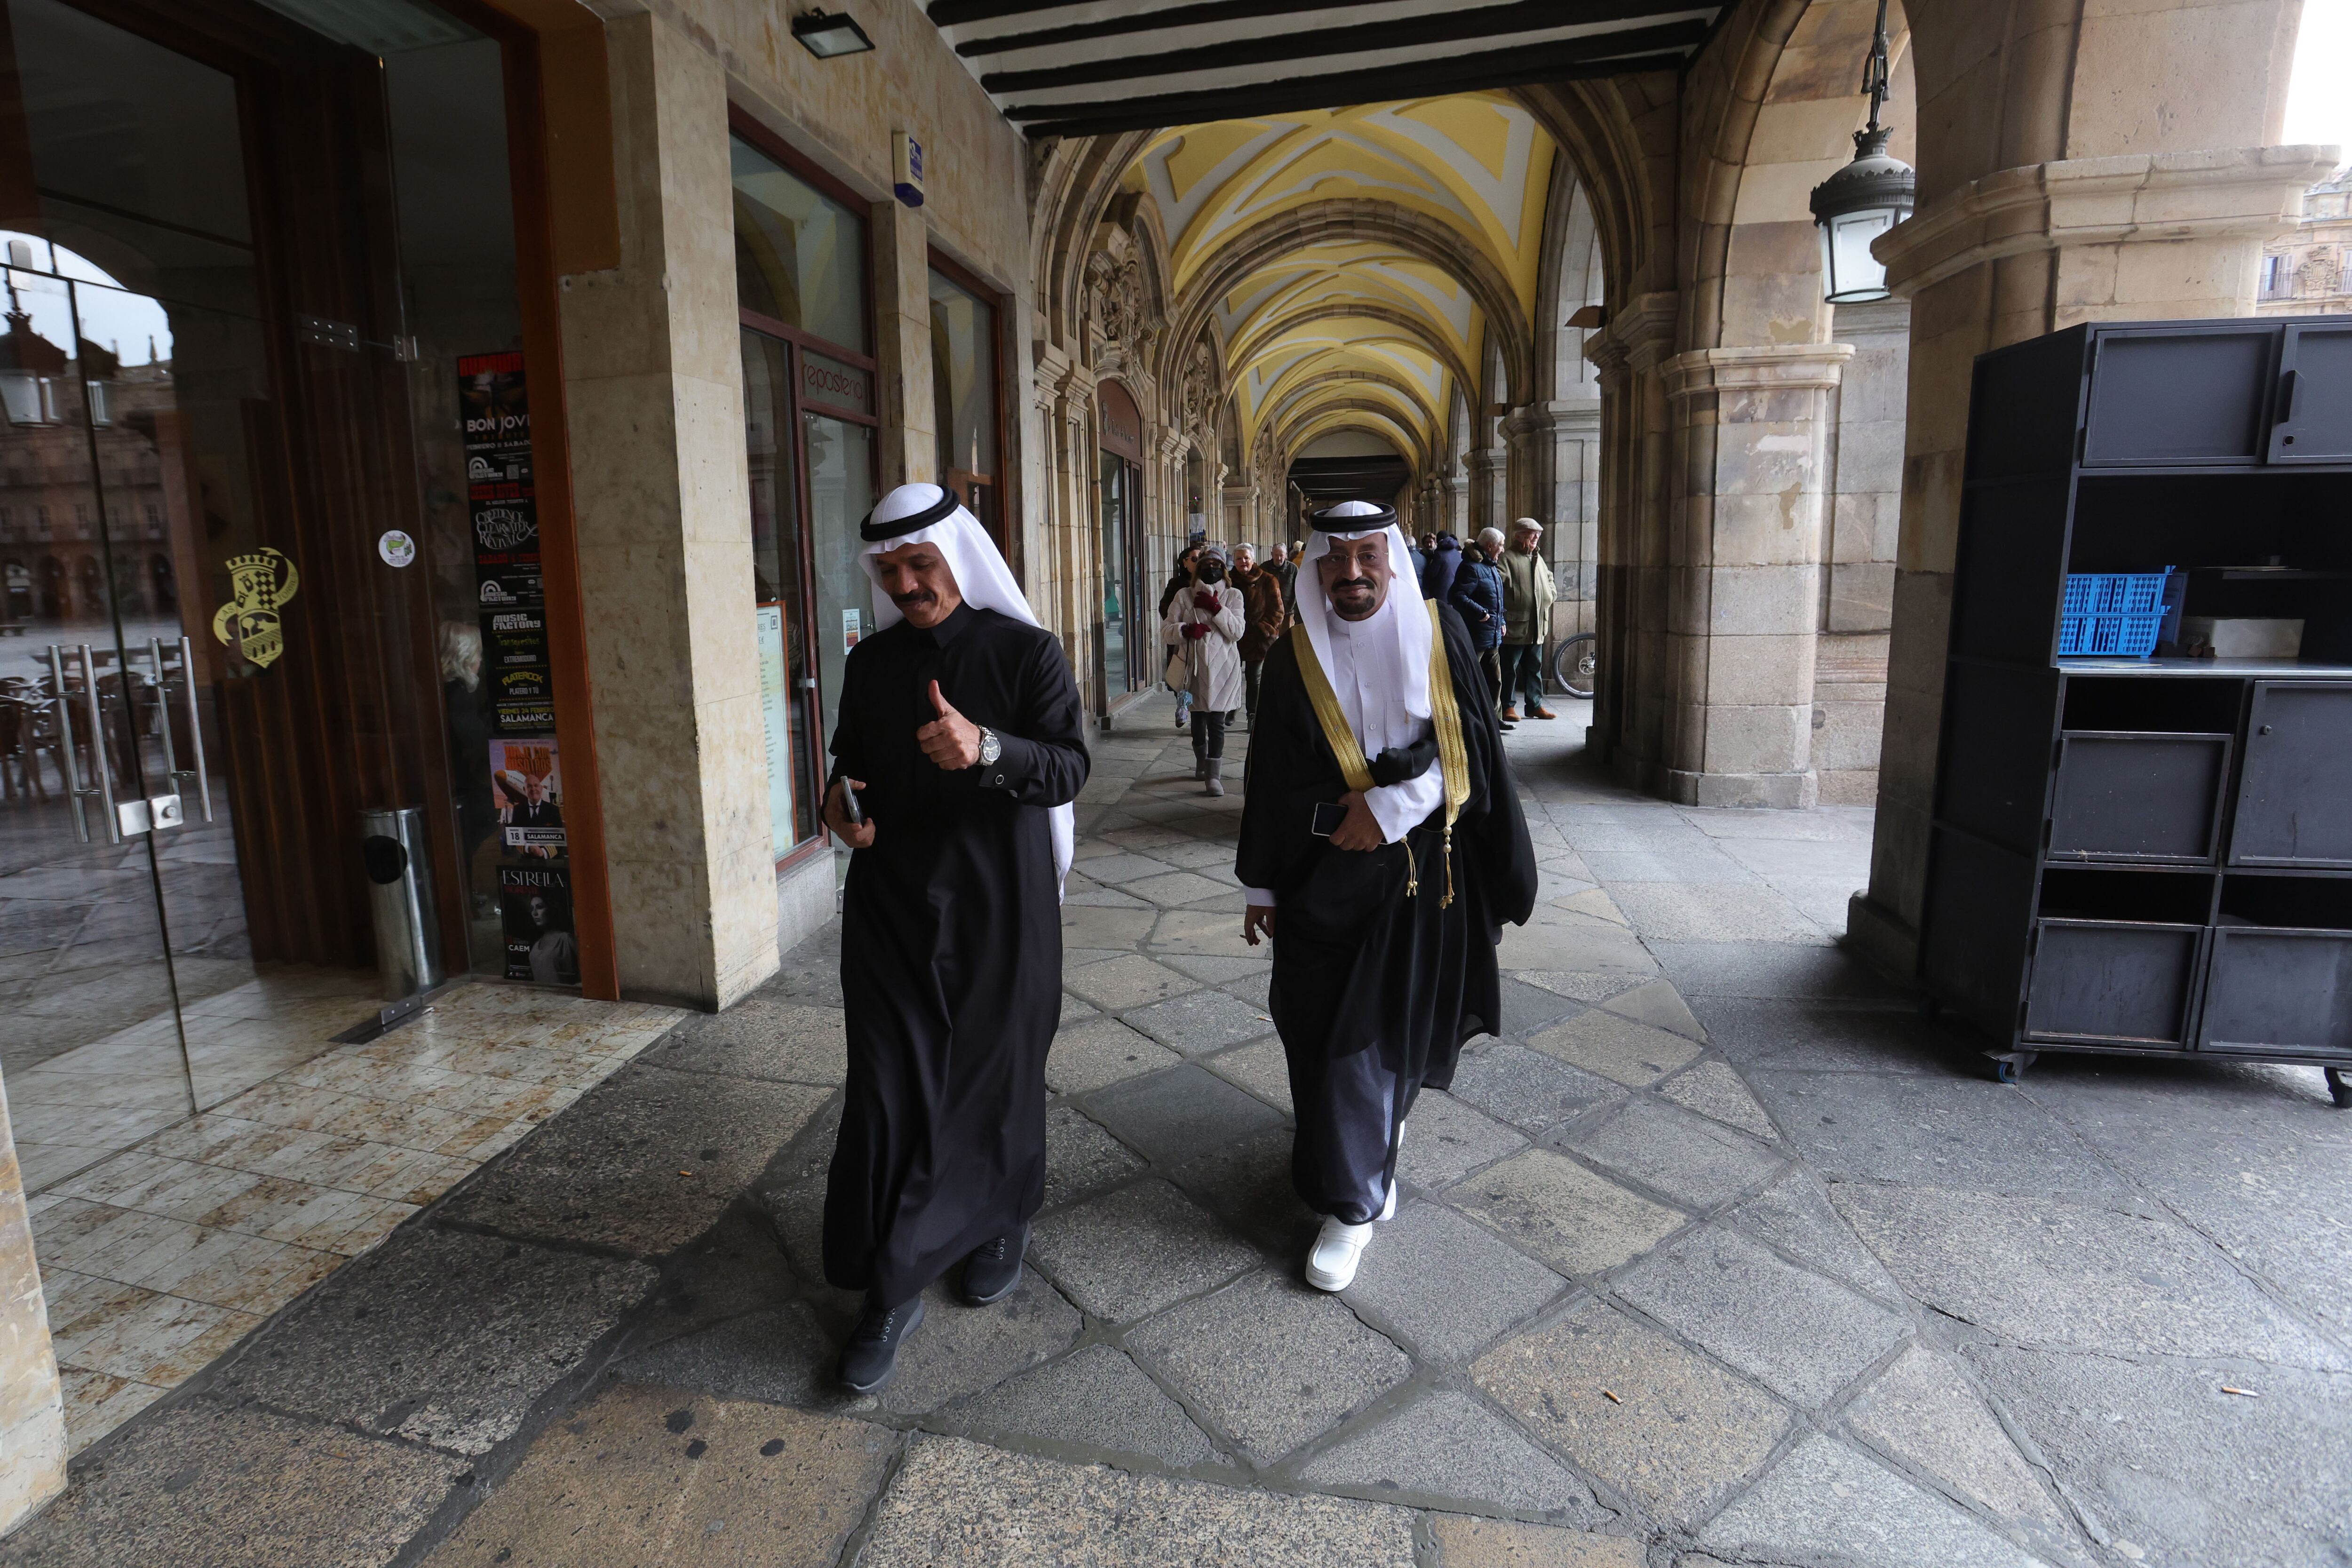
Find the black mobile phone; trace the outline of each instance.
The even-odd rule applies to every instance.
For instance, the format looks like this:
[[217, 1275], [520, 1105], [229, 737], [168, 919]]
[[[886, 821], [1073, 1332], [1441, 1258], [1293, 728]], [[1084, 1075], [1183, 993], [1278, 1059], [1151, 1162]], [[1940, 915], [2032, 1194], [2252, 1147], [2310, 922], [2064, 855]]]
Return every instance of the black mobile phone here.
[[1315, 808], [1311, 827], [1313, 835], [1329, 837], [1344, 821], [1346, 815], [1345, 807], [1340, 803], [1318, 803]]
[[847, 787], [845, 783], [842, 792], [845, 816], [852, 826], [862, 826], [866, 821], [857, 792]]

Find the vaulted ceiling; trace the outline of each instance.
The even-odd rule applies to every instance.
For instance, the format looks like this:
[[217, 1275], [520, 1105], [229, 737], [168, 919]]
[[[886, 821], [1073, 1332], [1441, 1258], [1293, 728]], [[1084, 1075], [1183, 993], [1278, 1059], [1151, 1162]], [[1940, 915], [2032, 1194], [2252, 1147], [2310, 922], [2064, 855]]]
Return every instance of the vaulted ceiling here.
[[1171, 286], [1183, 318], [1189, 302], [1222, 330], [1245, 451], [1270, 427], [1291, 450], [1331, 428], [1374, 430], [1418, 464], [1442, 449], [1453, 398], [1479, 402], [1475, 383], [1490, 332], [1523, 343], [1537, 296], [1547, 196], [1557, 149], [1548, 132], [1506, 92], [1476, 91], [1182, 126], [1155, 135], [1127, 171], [1124, 186], [1154, 200], [1170, 239]]

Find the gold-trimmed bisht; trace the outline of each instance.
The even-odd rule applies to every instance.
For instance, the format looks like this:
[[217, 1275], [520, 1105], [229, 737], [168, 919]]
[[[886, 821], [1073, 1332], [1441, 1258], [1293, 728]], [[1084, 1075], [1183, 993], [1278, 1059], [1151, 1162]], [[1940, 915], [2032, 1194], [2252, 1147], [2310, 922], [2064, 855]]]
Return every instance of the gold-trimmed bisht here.
[[[1466, 752], [1459, 709], [1454, 693], [1436, 601], [1423, 600], [1433, 626], [1429, 674], [1433, 715], [1444, 794], [1444, 854], [1447, 886], [1440, 908], [1449, 908], [1454, 898], [1451, 846], [1451, 831], [1470, 792]], [[1360, 795], [1375, 787], [1361, 746], [1345, 717], [1303, 625], [1294, 623], [1290, 634], [1311, 705], [1349, 789]], [[1407, 834], [1407, 897], [1418, 894], [1417, 868]]]

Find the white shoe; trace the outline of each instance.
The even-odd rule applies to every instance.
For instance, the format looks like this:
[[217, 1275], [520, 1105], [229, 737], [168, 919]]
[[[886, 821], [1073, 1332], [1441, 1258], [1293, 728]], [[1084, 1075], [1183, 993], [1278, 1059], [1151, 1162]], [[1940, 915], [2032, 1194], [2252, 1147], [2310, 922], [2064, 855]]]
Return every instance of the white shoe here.
[[[1318, 1289], [1335, 1292], [1346, 1289], [1351, 1284], [1363, 1251], [1372, 1237], [1373, 1224], [1349, 1225], [1334, 1217], [1327, 1217], [1309, 1254], [1305, 1272], [1307, 1282]], [[1377, 1222], [1392, 1221], [1398, 1207], [1398, 1189], [1393, 1183]]]
[[1327, 1217], [1307, 1260], [1304, 1278], [1310, 1286], [1332, 1293], [1344, 1290], [1351, 1285], [1364, 1250], [1373, 1235], [1373, 1224], [1350, 1225], [1333, 1217]]

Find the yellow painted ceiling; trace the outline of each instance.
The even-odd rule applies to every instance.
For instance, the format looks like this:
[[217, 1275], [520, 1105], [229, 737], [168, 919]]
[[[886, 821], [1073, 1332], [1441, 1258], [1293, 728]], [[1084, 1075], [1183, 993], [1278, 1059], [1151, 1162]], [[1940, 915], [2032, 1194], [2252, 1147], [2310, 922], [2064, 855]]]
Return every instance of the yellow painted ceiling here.
[[[1537, 288], [1546, 194], [1557, 149], [1546, 132], [1506, 93], [1473, 93], [1177, 128], [1158, 134], [1125, 174], [1126, 187], [1155, 198], [1171, 237], [1173, 282], [1181, 291], [1223, 244], [1265, 220], [1309, 203], [1352, 197], [1383, 200], [1451, 228], [1508, 279], [1531, 317]], [[1469, 291], [1440, 268], [1383, 244], [1318, 244], [1255, 270], [1217, 303], [1240, 394], [1245, 448], [1269, 416], [1303, 430], [1302, 406], [1370, 395], [1377, 384], [1334, 380], [1310, 389], [1305, 405], [1285, 401], [1297, 384], [1331, 372], [1385, 375], [1410, 384], [1421, 396], [1410, 399], [1383, 388], [1424, 449], [1438, 445], [1452, 389], [1448, 360], [1475, 371], [1484, 322]], [[1342, 311], [1354, 303], [1376, 307], [1389, 317], [1336, 315], [1269, 330], [1299, 315]]]

